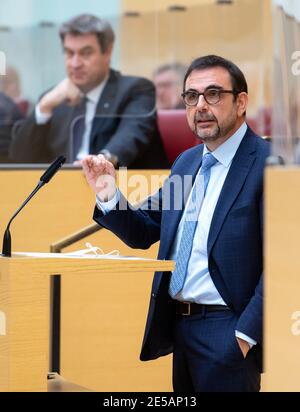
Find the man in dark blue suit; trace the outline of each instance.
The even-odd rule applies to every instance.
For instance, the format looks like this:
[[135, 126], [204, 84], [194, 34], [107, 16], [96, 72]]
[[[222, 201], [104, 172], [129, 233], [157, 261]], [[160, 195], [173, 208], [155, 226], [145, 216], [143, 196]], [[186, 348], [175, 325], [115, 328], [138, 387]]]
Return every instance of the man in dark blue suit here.
[[[204, 143], [181, 154], [174, 163], [170, 176], [161, 190], [138, 209], [131, 208], [114, 185], [115, 172], [113, 166], [101, 156], [91, 156], [82, 161], [88, 182], [97, 194], [97, 206], [93, 217], [100, 225], [111, 230], [132, 248], [147, 248], [160, 239], [159, 259], [175, 259], [176, 267], [173, 273], [155, 273], [147, 322], [141, 354], [141, 360], [154, 359], [173, 352], [173, 383], [175, 391], [258, 391], [260, 387], [262, 345], [263, 295], [262, 285], [263, 257], [263, 178], [265, 160], [269, 153], [269, 144], [252, 132], [245, 122], [248, 98], [246, 78], [235, 64], [219, 56], [210, 55], [195, 60], [188, 69], [184, 81], [183, 99], [186, 105], [188, 123], [193, 131]], [[178, 183], [188, 181], [187, 176], [191, 176], [192, 186], [187, 188]]]

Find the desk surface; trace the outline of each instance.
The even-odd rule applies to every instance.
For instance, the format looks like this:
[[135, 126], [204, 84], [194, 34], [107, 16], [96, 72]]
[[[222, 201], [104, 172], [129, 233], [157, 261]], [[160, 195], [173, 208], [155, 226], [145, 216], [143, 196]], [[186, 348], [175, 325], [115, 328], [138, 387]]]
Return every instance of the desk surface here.
[[56, 373], [49, 373], [48, 376], [48, 392], [92, 392], [92, 390], [86, 388], [68, 381], [58, 374]]

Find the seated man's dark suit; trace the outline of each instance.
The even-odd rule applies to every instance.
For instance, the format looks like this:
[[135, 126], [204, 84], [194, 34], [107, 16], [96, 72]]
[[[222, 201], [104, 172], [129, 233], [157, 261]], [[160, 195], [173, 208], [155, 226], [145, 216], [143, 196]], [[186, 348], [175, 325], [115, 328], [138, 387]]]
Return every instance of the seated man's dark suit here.
[[[169, 167], [157, 127], [155, 108], [155, 89], [151, 82], [142, 78], [127, 76], [122, 76], [118, 71], [110, 70], [110, 74], [99, 101], [97, 107], [90, 137], [90, 154], [98, 154], [101, 150], [105, 149], [118, 156], [119, 166], [127, 166], [131, 168], [165, 168]], [[71, 107], [67, 105], [60, 105], [54, 111], [50, 120], [45, 125], [38, 125], [35, 120], [35, 113], [16, 127], [11, 148], [11, 157], [14, 162], [50, 163], [59, 155], [65, 155], [70, 163], [74, 161], [71, 157], [72, 149], [72, 127], [74, 120], [80, 115], [78, 107]]]
[[[258, 342], [249, 352], [246, 359], [251, 358], [261, 369], [263, 305], [262, 275], [263, 267], [263, 237], [262, 232], [263, 190], [263, 175], [266, 158], [269, 154], [270, 144], [254, 134], [249, 127], [234, 157], [220, 195], [211, 223], [207, 248], [210, 275], [219, 293], [238, 320], [234, 328]], [[171, 210], [162, 210], [162, 199], [168, 181], [159, 193], [159, 209], [153, 210], [114, 210], [105, 215], [96, 207], [93, 218], [102, 226], [110, 230], [131, 247], [145, 249], [160, 240], [158, 259], [168, 259], [183, 210], [174, 210], [172, 188], [170, 196]], [[141, 353], [141, 360], [150, 360], [171, 353], [173, 349], [175, 311], [168, 292], [170, 273], [156, 272], [153, 283], [149, 311]], [[194, 179], [202, 162], [203, 144], [186, 151], [179, 156], [172, 167], [171, 175], [192, 175]], [[237, 344], [233, 330], [229, 338], [225, 332], [222, 342], [219, 338], [220, 348], [230, 348], [222, 360], [232, 368], [237, 360], [241, 361], [242, 354]], [[223, 378], [216, 376], [214, 389], [218, 388], [217, 383]]]
[[9, 149], [11, 142], [14, 123], [22, 119], [23, 119], [23, 115], [14, 101], [3, 93], [0, 92], [0, 162], [5, 163], [10, 162], [9, 155]]

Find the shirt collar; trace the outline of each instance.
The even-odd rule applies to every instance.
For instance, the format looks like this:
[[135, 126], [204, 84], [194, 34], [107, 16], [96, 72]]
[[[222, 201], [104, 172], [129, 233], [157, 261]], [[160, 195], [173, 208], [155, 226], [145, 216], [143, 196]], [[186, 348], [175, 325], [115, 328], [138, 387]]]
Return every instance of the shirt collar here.
[[[212, 153], [215, 158], [222, 164], [227, 168], [230, 164], [247, 130], [247, 126], [245, 122], [243, 122], [239, 129], [228, 139], [214, 151]], [[208, 148], [204, 145], [203, 155], [209, 152]]]
[[92, 102], [95, 104], [97, 104], [99, 100], [103, 90], [107, 82], [108, 78], [108, 75], [99, 85], [90, 91], [86, 94], [86, 99], [87, 97], [88, 101]]

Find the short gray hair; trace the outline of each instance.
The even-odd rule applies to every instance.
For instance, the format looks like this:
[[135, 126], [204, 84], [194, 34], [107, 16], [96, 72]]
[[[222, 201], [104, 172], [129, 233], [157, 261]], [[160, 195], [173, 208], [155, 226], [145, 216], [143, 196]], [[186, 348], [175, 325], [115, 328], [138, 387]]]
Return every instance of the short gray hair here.
[[177, 73], [182, 80], [183, 80], [187, 70], [187, 66], [184, 65], [184, 64], [177, 62], [173, 62], [175, 63], [169, 63], [161, 65], [155, 69], [154, 74], [153, 72], [154, 77], [164, 72], [169, 71], [173, 71]]
[[72, 18], [61, 25], [59, 32], [60, 37], [63, 43], [65, 37], [67, 34], [78, 35], [87, 34], [91, 33], [96, 35], [102, 51], [103, 53], [107, 51], [108, 47], [114, 43], [115, 36], [112, 28], [110, 24], [107, 20], [99, 18], [93, 15], [87, 14], [82, 14]]

